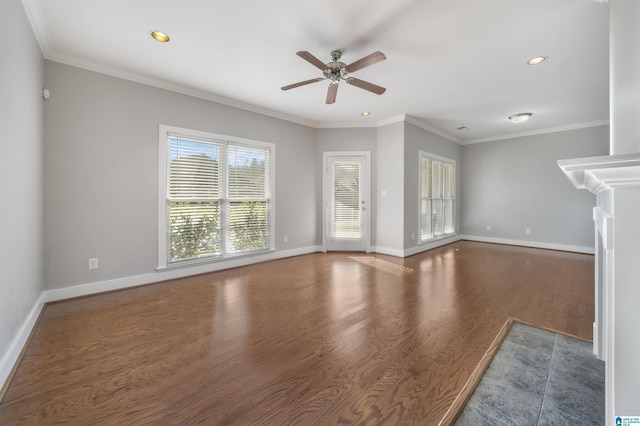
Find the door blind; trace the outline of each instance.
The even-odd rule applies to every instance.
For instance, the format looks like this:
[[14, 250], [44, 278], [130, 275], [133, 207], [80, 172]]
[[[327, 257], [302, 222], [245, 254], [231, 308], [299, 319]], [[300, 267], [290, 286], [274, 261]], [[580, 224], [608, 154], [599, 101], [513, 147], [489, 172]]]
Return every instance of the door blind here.
[[361, 223], [360, 194], [360, 163], [348, 161], [336, 161], [333, 164], [333, 212], [332, 236], [335, 238], [360, 238], [361, 234], [360, 223]]

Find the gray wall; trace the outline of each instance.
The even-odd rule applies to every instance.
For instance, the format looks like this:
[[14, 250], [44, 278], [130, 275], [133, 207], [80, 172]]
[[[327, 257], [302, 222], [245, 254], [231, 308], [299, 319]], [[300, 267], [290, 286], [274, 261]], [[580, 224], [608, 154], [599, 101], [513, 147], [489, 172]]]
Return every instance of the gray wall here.
[[[7, 364], [10, 344], [16, 337], [43, 290], [42, 215], [42, 146], [43, 136], [42, 123], [43, 58], [19, 0], [3, 0], [0, 4], [0, 361], [0, 374], [13, 366]], [[5, 378], [0, 376], [0, 387]]]
[[[585, 191], [576, 191], [556, 164], [561, 159], [607, 155], [609, 146], [609, 126], [587, 128], [463, 146], [462, 151], [462, 218], [461, 233], [465, 235], [512, 240], [537, 242], [578, 247], [594, 247], [592, 209], [595, 205], [595, 196]], [[526, 235], [525, 228], [532, 228], [532, 235]], [[486, 231], [487, 224], [491, 226], [491, 232]]]
[[[404, 231], [404, 249], [418, 246], [419, 236], [419, 151], [423, 151], [452, 160], [456, 161], [456, 202], [455, 207], [456, 224], [460, 224], [461, 188], [461, 175], [463, 171], [461, 165], [461, 146], [405, 121], [405, 143], [404, 160], [405, 164], [404, 181], [405, 192]], [[411, 238], [414, 233], [414, 239]]]
[[[404, 215], [404, 122], [399, 122], [377, 128], [377, 147], [379, 160], [376, 166], [377, 172], [377, 188], [378, 192], [377, 207], [377, 217], [376, 226], [377, 230], [376, 245], [381, 252], [390, 254], [401, 255], [403, 249]], [[387, 197], [381, 197], [381, 191], [386, 191]]]
[[640, 36], [638, 32], [638, 18], [640, 14], [640, 2], [629, 0], [617, 0], [610, 3], [610, 100], [611, 134], [610, 150], [612, 155], [635, 153], [640, 152], [640, 100], [640, 54]]
[[[314, 130], [304, 126], [137, 83], [115, 78], [46, 60], [45, 81], [52, 94], [45, 106], [44, 128], [45, 132], [44, 170], [45, 180], [45, 287], [51, 289], [153, 273], [157, 267], [158, 169], [158, 125], [164, 124], [275, 143], [276, 183], [275, 239], [277, 250], [316, 246], [316, 191]], [[99, 258], [99, 270], [88, 270], [88, 258]], [[290, 241], [286, 244], [282, 243], [285, 233]]]

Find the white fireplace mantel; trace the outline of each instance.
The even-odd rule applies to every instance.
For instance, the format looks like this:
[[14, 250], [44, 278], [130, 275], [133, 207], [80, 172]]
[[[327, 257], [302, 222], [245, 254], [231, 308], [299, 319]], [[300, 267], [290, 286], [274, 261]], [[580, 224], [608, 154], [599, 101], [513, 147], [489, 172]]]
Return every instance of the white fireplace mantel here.
[[637, 317], [640, 304], [640, 152], [627, 154], [564, 160], [557, 161], [559, 166], [576, 188], [588, 190], [597, 195], [597, 204], [593, 212], [595, 227], [595, 313], [593, 333], [594, 353], [605, 361], [606, 377], [606, 417], [613, 419], [613, 415], [638, 415], [640, 411], [640, 402], [637, 397], [637, 386], [640, 381], [640, 364], [636, 361], [640, 350], [640, 334], [637, 330]]

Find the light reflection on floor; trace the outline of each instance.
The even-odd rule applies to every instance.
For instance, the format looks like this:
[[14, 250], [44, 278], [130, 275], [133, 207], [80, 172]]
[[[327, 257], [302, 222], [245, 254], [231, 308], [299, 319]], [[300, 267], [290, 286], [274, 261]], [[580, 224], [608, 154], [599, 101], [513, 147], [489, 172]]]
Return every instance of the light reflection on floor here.
[[387, 272], [398, 275], [401, 275], [405, 273], [409, 273], [413, 272], [413, 269], [405, 267], [401, 265], [381, 259], [374, 257], [370, 257], [350, 257], [350, 259], [378, 269]]

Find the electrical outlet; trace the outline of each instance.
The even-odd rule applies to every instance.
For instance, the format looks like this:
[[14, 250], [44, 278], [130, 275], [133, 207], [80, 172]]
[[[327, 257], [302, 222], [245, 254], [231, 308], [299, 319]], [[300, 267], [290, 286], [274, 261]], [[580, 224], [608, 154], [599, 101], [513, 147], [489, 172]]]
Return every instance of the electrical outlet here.
[[283, 240], [284, 243], [288, 243], [288, 235], [284, 235]]
[[99, 268], [98, 259], [96, 258], [90, 258], [89, 261], [89, 270], [94, 270]]
[[491, 226], [489, 225], [486, 226], [486, 231], [491, 231]]
[[526, 234], [529, 235], [533, 234], [532, 233], [532, 230], [529, 228], [526, 229]]

